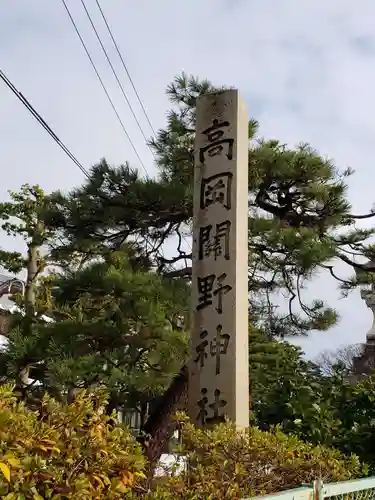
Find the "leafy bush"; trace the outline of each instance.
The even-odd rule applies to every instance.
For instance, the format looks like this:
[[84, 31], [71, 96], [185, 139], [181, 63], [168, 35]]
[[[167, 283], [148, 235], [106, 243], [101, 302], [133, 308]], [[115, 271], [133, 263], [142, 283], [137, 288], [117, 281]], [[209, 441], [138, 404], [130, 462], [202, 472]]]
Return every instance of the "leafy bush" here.
[[119, 426], [113, 426], [105, 414], [105, 397], [100, 391], [90, 395], [81, 393], [72, 405], [61, 404], [48, 397], [44, 398], [39, 412], [32, 412], [16, 399], [11, 386], [2, 386], [0, 390], [0, 497], [6, 500], [81, 499], [110, 499], [125, 498], [143, 475], [144, 460], [140, 448], [128, 430]]
[[17, 399], [11, 386], [0, 386], [0, 497], [6, 500], [76, 499], [81, 500], [99, 499], [188, 500], [234, 500], [249, 496], [265, 494], [299, 486], [303, 483], [312, 483], [314, 479], [321, 478], [325, 481], [339, 481], [363, 476], [367, 472], [356, 456], [344, 457], [337, 451], [321, 446], [317, 447], [303, 442], [296, 437], [284, 434], [277, 428], [270, 433], [254, 428], [240, 434], [232, 424], [226, 423], [209, 430], [197, 430], [183, 414], [178, 416], [184, 443], [182, 453], [187, 457], [188, 469], [178, 476], [147, 480], [144, 473], [146, 463], [140, 448], [128, 429], [113, 423], [105, 413], [106, 399], [101, 391], [90, 394], [81, 393], [71, 405], [65, 405], [45, 396], [39, 411], [32, 411]]
[[365, 475], [367, 471], [356, 456], [345, 457], [335, 450], [320, 446], [314, 446], [303, 442], [294, 436], [286, 435], [277, 428], [270, 432], [266, 432], [251, 427], [247, 432], [239, 433], [232, 424], [224, 423], [211, 430], [198, 430], [184, 417], [180, 416], [184, 443], [183, 450], [187, 457], [189, 463], [186, 473], [179, 477], [170, 478], [159, 484], [155, 484], [154, 491], [143, 498], [170, 500], [174, 499], [195, 500], [204, 499], [217, 500], [228, 499], [232, 500], [252, 496], [266, 494], [300, 486], [304, 483], [312, 484], [313, 480], [320, 478], [326, 482], [333, 481], [347, 480]]
[[345, 431], [337, 434], [335, 437], [335, 442], [340, 449], [347, 453], [351, 451], [355, 453], [370, 466], [371, 475], [375, 474], [375, 452], [374, 448], [375, 432], [375, 372], [356, 385], [352, 385], [341, 401], [341, 407], [339, 407], [339, 417], [341, 422], [341, 426]]

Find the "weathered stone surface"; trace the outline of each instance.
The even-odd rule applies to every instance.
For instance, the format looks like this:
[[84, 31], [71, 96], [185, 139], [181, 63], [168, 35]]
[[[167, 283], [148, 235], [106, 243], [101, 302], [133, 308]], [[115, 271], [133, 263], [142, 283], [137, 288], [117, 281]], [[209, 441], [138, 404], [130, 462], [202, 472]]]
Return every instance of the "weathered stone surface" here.
[[192, 310], [193, 314], [192, 349], [189, 367], [189, 416], [198, 427], [222, 421], [226, 416], [240, 428], [248, 427], [249, 421], [248, 341], [248, 117], [245, 105], [236, 89], [202, 96], [197, 102], [196, 149], [194, 184], [193, 253], [192, 291]]

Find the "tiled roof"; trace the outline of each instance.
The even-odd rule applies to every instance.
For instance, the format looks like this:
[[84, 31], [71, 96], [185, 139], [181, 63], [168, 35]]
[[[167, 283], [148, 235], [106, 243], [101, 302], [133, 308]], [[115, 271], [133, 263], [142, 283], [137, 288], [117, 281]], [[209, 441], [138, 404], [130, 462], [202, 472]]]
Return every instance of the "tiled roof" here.
[[18, 278], [13, 277], [0, 274], [0, 297], [11, 292], [15, 293], [20, 292], [22, 292], [24, 288], [24, 282]]
[[[0, 274], [0, 311], [5, 311], [11, 314], [18, 312], [22, 310], [5, 296], [11, 293], [23, 292], [25, 283], [18, 278], [13, 277]], [[53, 319], [47, 316], [43, 315], [41, 317], [44, 321], [49, 322], [53, 322]]]

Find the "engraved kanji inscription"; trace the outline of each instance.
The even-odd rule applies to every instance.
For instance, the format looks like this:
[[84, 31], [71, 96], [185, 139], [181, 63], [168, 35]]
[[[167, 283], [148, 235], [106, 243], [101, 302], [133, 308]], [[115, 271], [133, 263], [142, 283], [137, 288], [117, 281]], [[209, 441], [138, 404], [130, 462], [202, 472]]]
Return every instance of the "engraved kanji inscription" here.
[[214, 394], [214, 402], [208, 405], [211, 410], [212, 410], [213, 416], [209, 418], [206, 417], [206, 422], [208, 423], [210, 422], [215, 423], [222, 422], [225, 420], [224, 415], [221, 414], [221, 409], [225, 407], [227, 405], [227, 401], [226, 401], [219, 396], [221, 396], [221, 392], [219, 389], [215, 389]]
[[222, 332], [223, 328], [222, 325], [218, 325], [216, 329], [216, 334], [214, 339], [210, 341], [210, 355], [216, 357], [216, 367], [215, 371], [216, 375], [219, 375], [221, 370], [221, 356], [227, 354], [230, 339], [230, 335]]
[[220, 204], [229, 211], [231, 208], [231, 191], [233, 174], [229, 172], [224, 172], [202, 179], [200, 194], [200, 208], [205, 209], [216, 203]]
[[213, 226], [209, 225], [199, 228], [199, 245], [198, 256], [199, 260], [202, 260], [213, 255], [215, 260], [219, 257], [223, 256], [226, 261], [230, 259], [229, 247], [230, 241], [230, 233], [231, 223], [228, 219], [222, 222], [217, 224], [216, 223], [215, 232], [213, 230]]
[[217, 305], [215, 307], [216, 311], [221, 315], [223, 311], [223, 296], [231, 291], [232, 287], [224, 283], [227, 277], [227, 273], [223, 273], [216, 278], [215, 274], [211, 274], [207, 276], [201, 277], [197, 277], [198, 299], [198, 303], [196, 307], [198, 311], [203, 309], [213, 304], [213, 299], [216, 298], [217, 300]]
[[198, 303], [196, 309], [201, 310], [213, 304], [213, 292], [216, 276], [213, 274], [204, 277], [197, 277], [198, 299]]
[[230, 126], [228, 121], [219, 122], [217, 119], [213, 119], [212, 126], [203, 131], [202, 134], [206, 135], [209, 143], [200, 149], [199, 153], [199, 157], [200, 163], [204, 164], [206, 155], [213, 157], [219, 155], [223, 153], [225, 146], [226, 152], [226, 156], [228, 160], [232, 160], [233, 156], [233, 150], [234, 138], [224, 138], [224, 129]]
[[203, 330], [200, 334], [201, 342], [197, 345], [196, 350], [197, 355], [194, 361], [199, 364], [202, 369], [205, 365], [205, 361], [207, 358], [209, 353], [211, 357], [216, 357], [215, 370], [216, 375], [219, 375], [221, 371], [221, 356], [227, 354], [230, 339], [230, 335], [222, 332], [223, 328], [221, 324], [216, 327], [215, 337], [209, 342], [207, 339], [208, 335], [208, 330]]
[[208, 402], [207, 392], [208, 392], [206, 388], [201, 389], [201, 395], [202, 397], [197, 403], [199, 410], [197, 417], [197, 421], [204, 425], [206, 422], [208, 414], [207, 408]]
[[232, 286], [224, 284], [227, 275], [226, 273], [222, 273], [217, 279], [217, 287], [214, 291], [213, 293], [217, 298], [217, 304], [216, 309], [219, 314], [222, 314], [223, 310], [223, 296], [228, 293], [232, 290]]
[[209, 404], [208, 392], [207, 388], [202, 388], [201, 393], [201, 399], [197, 403], [199, 410], [197, 417], [197, 421], [202, 425], [209, 423], [216, 423], [223, 422], [225, 419], [224, 415], [221, 414], [221, 410], [227, 406], [227, 401], [221, 398], [221, 391], [215, 388], [213, 402]]
[[207, 330], [203, 330], [200, 334], [200, 336], [201, 342], [197, 345], [196, 349], [197, 357], [193, 360], [197, 363], [199, 363], [201, 368], [203, 368], [205, 363], [205, 360], [208, 356], [206, 347], [207, 348], [209, 344], [208, 340], [205, 338], [209, 335], [208, 334]]

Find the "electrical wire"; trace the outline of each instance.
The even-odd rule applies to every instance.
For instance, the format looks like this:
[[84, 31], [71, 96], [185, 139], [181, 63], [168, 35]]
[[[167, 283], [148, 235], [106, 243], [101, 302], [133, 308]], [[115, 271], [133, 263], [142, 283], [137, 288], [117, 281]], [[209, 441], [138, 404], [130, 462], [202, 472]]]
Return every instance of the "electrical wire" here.
[[[140, 105], [152, 132], [156, 136], [155, 130], [148, 115], [144, 105], [140, 97], [130, 73], [127, 67], [118, 45], [116, 41], [111, 28], [102, 8], [99, 0], [95, 0], [98, 8], [108, 31], [121, 62], [131, 84]], [[95, 32], [110, 65], [118, 81], [118, 78], [104, 47], [102, 43], [92, 20], [89, 14], [85, 5], [84, 0], [81, 0], [92, 26]], [[190, 250], [192, 250], [192, 246], [184, 234], [183, 239], [187, 244]], [[136, 119], [138, 126], [140, 127], [138, 120]], [[119, 81], [118, 82], [122, 90], [123, 90], [121, 85]], [[127, 101], [128, 102], [127, 96], [124, 96]], [[155, 158], [153, 151], [151, 150], [154, 157]], [[146, 139], [144, 135], [142, 136]], [[133, 111], [131, 107], [132, 113]]]
[[126, 136], [144, 171], [147, 177], [149, 177], [148, 172], [133, 142], [130, 137], [120, 116], [114, 104], [100, 75], [94, 62], [88, 49], [73, 18], [65, 0], [61, 0], [73, 26], [89, 60], [103, 89], [112, 108]]
[[80, 0], [83, 7], [98, 41], [116, 79], [118, 85], [129, 108], [144, 139], [146, 144], [150, 151], [153, 156], [155, 157], [154, 153], [148, 143], [148, 140], [139, 121], [129, 100], [127, 96], [123, 86], [112, 63], [110, 58], [104, 45], [93, 20], [88, 10], [84, 0]]
[[[90, 179], [90, 175], [89, 173], [82, 164], [69, 149], [59, 138], [46, 121], [35, 109], [28, 100], [17, 88], [11, 81], [4, 72], [0, 68], [0, 78], [6, 85], [11, 91], [20, 101], [37, 121], [52, 138], [57, 144], [65, 153], [69, 157], [88, 179]], [[164, 257], [164, 252], [162, 248], [160, 250], [162, 257]]]
[[9, 79], [4, 72], [0, 68], [0, 77], [4, 82], [7, 86], [13, 93], [22, 103], [39, 123], [59, 146], [84, 174], [87, 178], [91, 178], [90, 177], [89, 173], [68, 148], [59, 138], [56, 134], [48, 124], [43, 118], [35, 109], [28, 100], [15, 86]]
[[[102, 8], [99, 0], [95, 0], [98, 8], [112, 40], [114, 46], [121, 61], [122, 65], [131, 84], [135, 94], [152, 132], [156, 137], [156, 132], [152, 124], [148, 114], [138, 92], [130, 73], [128, 69], [118, 45], [114, 36], [111, 28]], [[93, 28], [95, 32], [110, 65], [123, 92], [123, 89], [119, 81], [115, 71], [105, 50], [92, 20], [89, 14], [85, 5], [84, 0], [81, 0]], [[182, 237], [187, 244], [190, 250], [192, 250], [192, 246], [184, 234]], [[141, 131], [146, 141], [145, 135], [142, 130]], [[138, 120], [135, 118], [139, 127], [140, 127]], [[124, 95], [124, 96], [128, 103], [128, 98]], [[155, 159], [154, 152], [151, 150], [151, 151]], [[131, 107], [132, 113], [133, 111]]]
[[[148, 144], [147, 139], [143, 130], [120, 81], [116, 71], [107, 52], [85, 3], [84, 0], [81, 0], [82, 5], [102, 49], [125, 99], [141, 132], [143, 137], [153, 156], [155, 157], [154, 153]], [[115, 39], [111, 28], [106, 17], [99, 1], [99, 0], [95, 1], [112, 40], [114, 46], [120, 59], [144, 114], [151, 129], [155, 136], [157, 135], [137, 90], [133, 80], [127, 67], [118, 45]], [[82, 43], [84, 43], [71, 16], [64, 0], [62, 0], [72, 21], [78, 35]], [[184, 234], [183, 238], [190, 250], [192, 250], [192, 246]], [[93, 62], [86, 48], [85, 49], [92, 65]], [[99, 78], [100, 78], [95, 67], [94, 68]], [[146, 176], [148, 176], [147, 171], [146, 172]]]
[[119, 57], [122, 63], [122, 65], [128, 77], [136, 96], [144, 114], [152, 132], [156, 136], [155, 130], [153, 127], [150, 119], [143, 103], [136, 88], [132, 78], [128, 69], [126, 65], [123, 57], [114, 37], [112, 30], [109, 24], [101, 6], [99, 0], [96, 0], [96, 3], [107, 28], [113, 43]]

